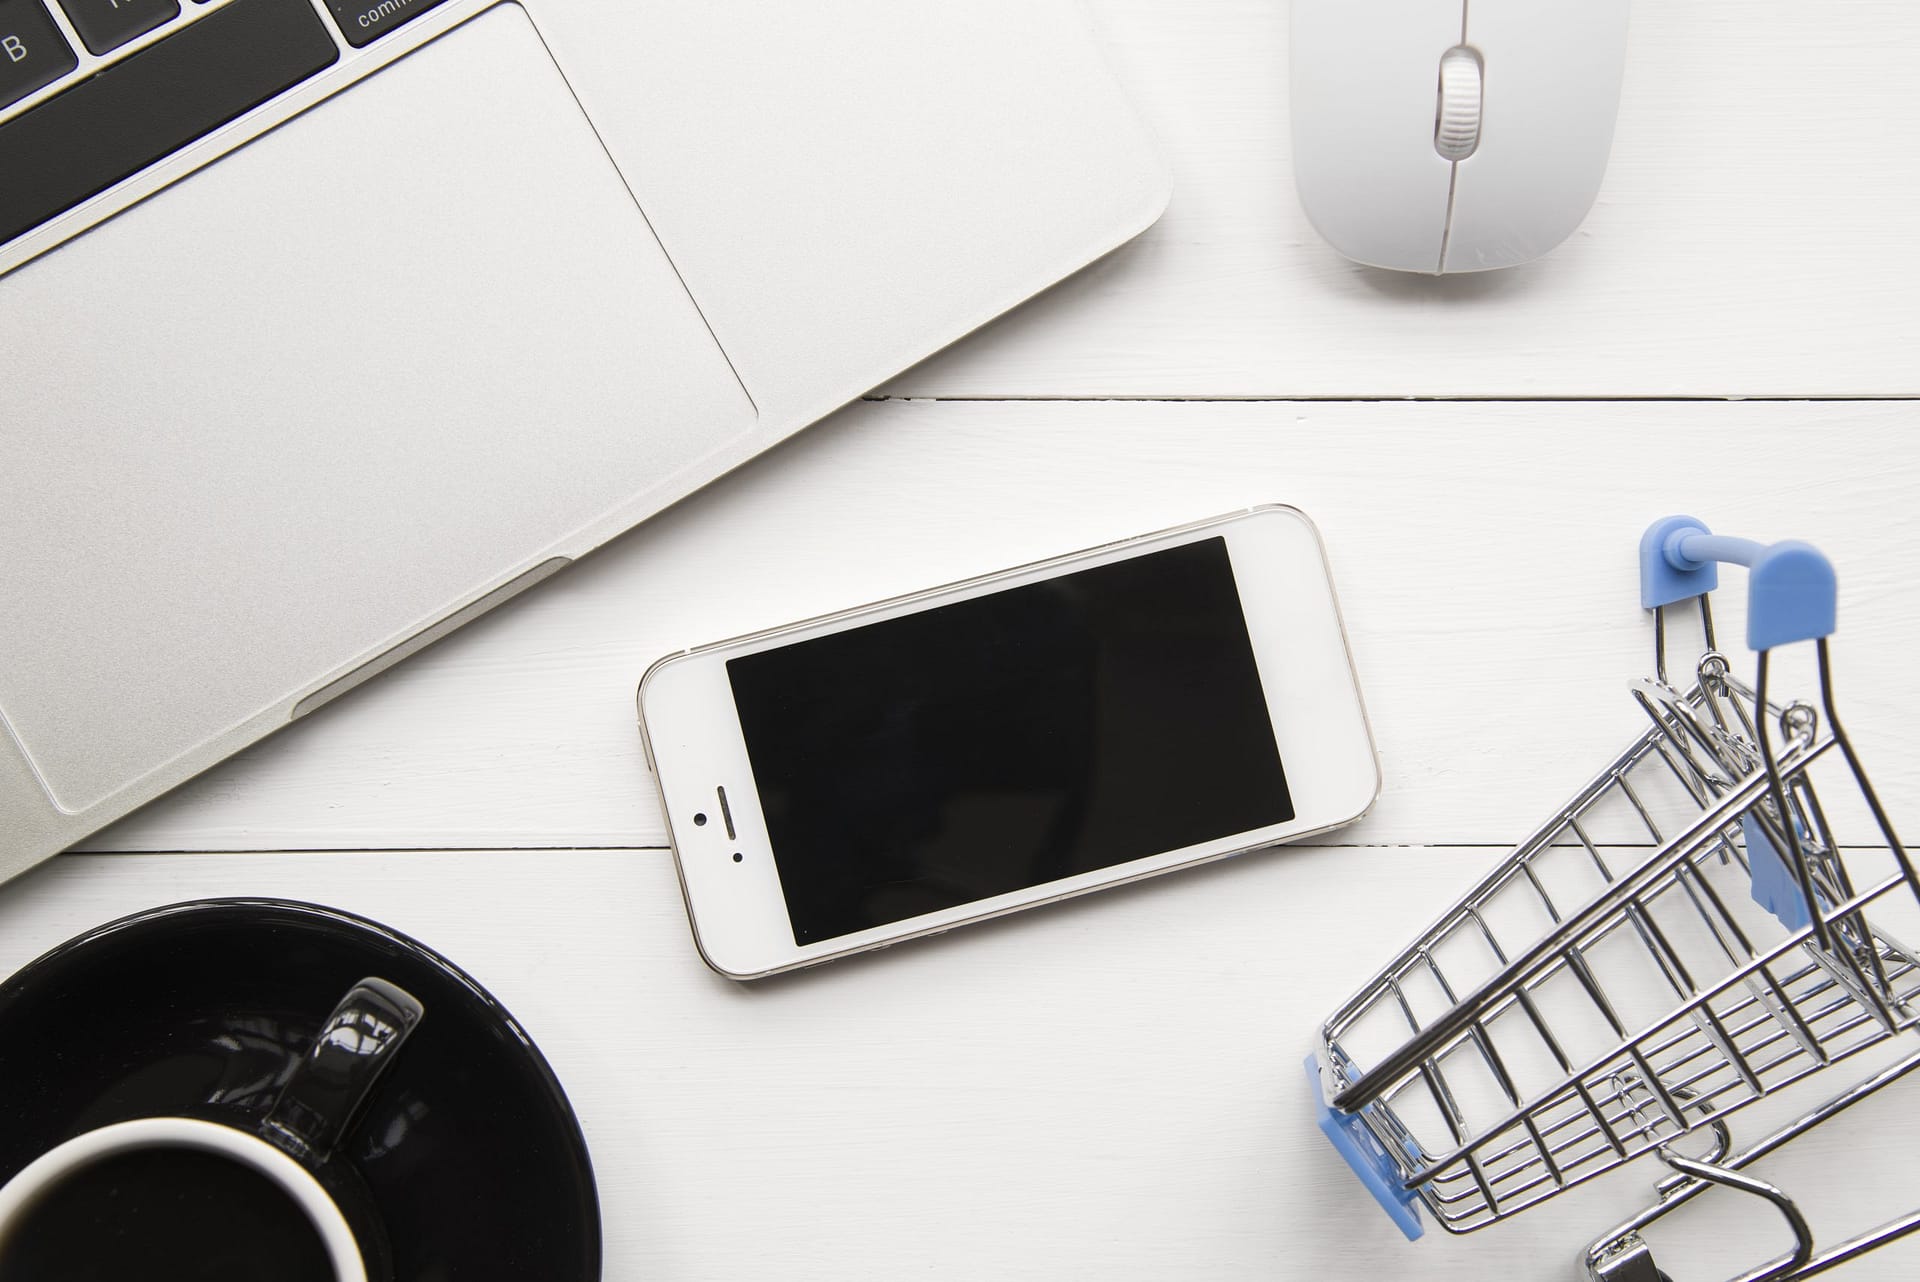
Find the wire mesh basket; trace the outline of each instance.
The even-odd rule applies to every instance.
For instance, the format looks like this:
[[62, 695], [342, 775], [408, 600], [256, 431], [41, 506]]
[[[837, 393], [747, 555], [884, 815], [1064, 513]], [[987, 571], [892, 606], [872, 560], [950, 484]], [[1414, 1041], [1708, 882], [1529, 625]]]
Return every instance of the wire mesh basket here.
[[[1665, 1149], [1660, 1155], [1675, 1172], [1658, 1184], [1655, 1203], [1597, 1239], [1588, 1249], [1584, 1262], [1590, 1282], [1672, 1282], [1658, 1266], [1642, 1231], [1711, 1189], [1725, 1187], [1762, 1198], [1780, 1211], [1794, 1240], [1790, 1252], [1739, 1272], [1731, 1282], [1794, 1282], [1820, 1274], [1920, 1229], [1920, 1210], [1911, 1211], [1825, 1249], [1816, 1249], [1814, 1234], [1796, 1201], [1779, 1188], [1747, 1173], [1748, 1168], [1778, 1151], [1825, 1122], [1920, 1068], [1920, 1049], [1915, 1049], [1734, 1155], [1730, 1131], [1724, 1122], [1711, 1123], [1715, 1146], [1705, 1160], [1688, 1158]], [[1740, 1244], [1753, 1249], [1743, 1233]]]
[[[1451, 1233], [1472, 1232], [1648, 1153], [1730, 1174], [1670, 1149], [1675, 1139], [1703, 1128], [1724, 1137], [1727, 1116], [1773, 1092], [1896, 1037], [1920, 1018], [1920, 956], [1885, 931], [1883, 909], [1920, 904], [1920, 881], [1834, 711], [1828, 640], [1835, 624], [1833, 568], [1813, 547], [1722, 538], [1688, 516], [1654, 524], [1641, 540], [1642, 600], [1656, 618], [1656, 675], [1631, 691], [1647, 728], [1577, 794], [1325, 1022], [1307, 1068], [1321, 1099], [1320, 1126], [1408, 1237], [1420, 1235], [1422, 1211]], [[1749, 566], [1748, 644], [1759, 654], [1754, 685], [1740, 681], [1715, 645], [1710, 603], [1720, 560]], [[1684, 692], [1667, 678], [1667, 608], [1695, 600], [1706, 644]], [[1773, 651], [1805, 640], [1814, 643], [1818, 704], [1771, 700]], [[1596, 1244], [1592, 1276], [1635, 1278], [1605, 1271], [1626, 1257]], [[1835, 812], [1866, 835], [1836, 837]]]

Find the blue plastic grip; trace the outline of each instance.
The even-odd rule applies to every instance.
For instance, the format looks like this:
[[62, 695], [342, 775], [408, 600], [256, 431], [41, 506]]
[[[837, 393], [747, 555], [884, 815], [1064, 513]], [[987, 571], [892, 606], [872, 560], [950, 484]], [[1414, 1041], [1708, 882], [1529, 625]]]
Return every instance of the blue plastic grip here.
[[1417, 1195], [1406, 1189], [1394, 1161], [1359, 1118], [1337, 1112], [1326, 1104], [1316, 1057], [1309, 1054], [1305, 1064], [1316, 1102], [1317, 1120], [1321, 1131], [1345, 1160], [1353, 1172], [1410, 1242], [1423, 1236], [1424, 1228], [1417, 1210]]
[[1678, 514], [1652, 523], [1640, 541], [1641, 592], [1643, 607], [1654, 609], [1702, 595], [1717, 588], [1716, 562], [1724, 561], [1749, 566], [1748, 646], [1756, 651], [1830, 635], [1836, 627], [1837, 580], [1831, 563], [1818, 550], [1803, 542], [1787, 541], [1766, 545], [1749, 540], [1714, 535], [1698, 519]]
[[1789, 932], [1796, 932], [1810, 925], [1811, 919], [1805, 897], [1795, 874], [1753, 815], [1749, 813], [1742, 817], [1741, 825], [1751, 877], [1751, 894], [1756, 903], [1774, 915]]
[[1668, 563], [1683, 569], [1697, 569], [1713, 562], [1726, 562], [1752, 567], [1766, 549], [1757, 541], [1707, 533], [1702, 529], [1681, 528], [1670, 531], [1662, 545]]
[[1641, 595], [1643, 608], [1654, 609], [1703, 595], [1716, 589], [1718, 585], [1717, 569], [1713, 563], [1675, 565], [1668, 559], [1668, 540], [1672, 534], [1690, 531], [1707, 532], [1704, 523], [1690, 516], [1676, 515], [1663, 518], [1649, 526], [1640, 541]]

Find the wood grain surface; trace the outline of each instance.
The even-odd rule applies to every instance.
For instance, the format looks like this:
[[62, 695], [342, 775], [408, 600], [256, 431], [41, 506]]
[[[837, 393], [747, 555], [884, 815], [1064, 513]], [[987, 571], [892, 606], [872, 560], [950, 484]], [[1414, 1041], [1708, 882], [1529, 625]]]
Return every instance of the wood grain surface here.
[[[1913, 403], [894, 403], [858, 404], [556, 579], [89, 843], [90, 848], [148, 849], [664, 845], [665, 831], [639, 746], [631, 696], [646, 665], [673, 650], [1261, 502], [1292, 502], [1322, 527], [1384, 766], [1387, 789], [1371, 818], [1343, 835], [1344, 842], [1486, 844], [1516, 841], [1638, 733], [1627, 683], [1652, 671], [1651, 625], [1637, 603], [1636, 539], [1654, 517], [1688, 511], [1724, 532], [1815, 541], [1841, 570], [1838, 691], [1867, 758], [1888, 781], [1920, 776], [1920, 680], [1907, 639], [1920, 615], [1920, 587], [1911, 578], [1920, 411]], [[1729, 570], [1719, 609], [1729, 645], [1743, 667], [1741, 571]]]

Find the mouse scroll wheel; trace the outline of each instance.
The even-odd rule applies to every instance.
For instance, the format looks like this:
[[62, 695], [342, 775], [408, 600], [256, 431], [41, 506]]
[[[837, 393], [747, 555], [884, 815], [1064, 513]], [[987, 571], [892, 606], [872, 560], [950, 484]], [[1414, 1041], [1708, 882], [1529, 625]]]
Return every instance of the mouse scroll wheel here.
[[1474, 154], [1480, 139], [1483, 97], [1483, 67], [1479, 52], [1467, 46], [1457, 46], [1446, 51], [1440, 62], [1438, 98], [1434, 143], [1437, 152], [1448, 161], [1462, 160]]

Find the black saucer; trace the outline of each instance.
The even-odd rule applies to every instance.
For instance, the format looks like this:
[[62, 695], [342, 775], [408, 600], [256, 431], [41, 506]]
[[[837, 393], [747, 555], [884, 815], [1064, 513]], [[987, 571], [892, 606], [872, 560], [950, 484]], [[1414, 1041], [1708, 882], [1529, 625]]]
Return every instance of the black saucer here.
[[337, 1158], [349, 1163], [383, 1224], [396, 1282], [598, 1282], [602, 1256], [597, 1198], [585, 1141], [561, 1086], [530, 1038], [485, 990], [444, 959], [411, 939], [344, 912], [285, 901], [227, 899], [180, 904], [127, 917], [61, 945], [0, 985], [0, 1184], [45, 1150], [89, 1129], [146, 1116], [187, 1115], [257, 1122], [339, 998], [364, 976], [387, 978], [418, 997], [427, 1014], [380, 1081]]

